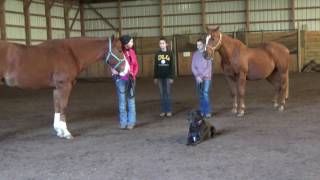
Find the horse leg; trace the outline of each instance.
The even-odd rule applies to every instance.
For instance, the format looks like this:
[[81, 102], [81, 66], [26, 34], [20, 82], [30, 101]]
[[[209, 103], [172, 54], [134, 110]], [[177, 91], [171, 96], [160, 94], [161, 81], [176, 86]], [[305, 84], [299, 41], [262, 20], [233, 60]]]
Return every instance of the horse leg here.
[[285, 102], [285, 101], [288, 96], [288, 83], [289, 85], [288, 80], [289, 80], [288, 76], [288, 72], [285, 72], [280, 74], [280, 81], [281, 79], [280, 84], [281, 82], [280, 89], [280, 94], [279, 99], [280, 105], [278, 109], [279, 111], [283, 111], [284, 110]]
[[278, 100], [280, 91], [280, 87], [279, 78], [278, 71], [276, 70], [272, 72], [270, 76], [267, 77], [267, 79], [274, 87], [275, 91], [275, 95], [272, 101], [273, 103], [274, 108], [278, 108], [279, 104], [278, 105]]
[[69, 83], [61, 83], [55, 88], [53, 93], [54, 103], [55, 114], [54, 115], [54, 128], [57, 133], [57, 136], [63, 138], [70, 139], [74, 138], [73, 137], [67, 128], [66, 118], [65, 114], [65, 110], [67, 106], [70, 94], [72, 87], [71, 83], [67, 82]]
[[238, 91], [239, 103], [239, 107], [237, 116], [240, 117], [242, 117], [244, 115], [245, 111], [245, 105], [244, 98], [245, 92], [246, 78], [246, 74], [244, 72], [240, 72], [238, 80]]
[[237, 100], [237, 91], [236, 84], [235, 80], [230, 77], [231, 76], [226, 76], [227, 81], [231, 90], [231, 95], [233, 99], [233, 107], [231, 111], [234, 114], [238, 113], [237, 112], [237, 105], [238, 107]]

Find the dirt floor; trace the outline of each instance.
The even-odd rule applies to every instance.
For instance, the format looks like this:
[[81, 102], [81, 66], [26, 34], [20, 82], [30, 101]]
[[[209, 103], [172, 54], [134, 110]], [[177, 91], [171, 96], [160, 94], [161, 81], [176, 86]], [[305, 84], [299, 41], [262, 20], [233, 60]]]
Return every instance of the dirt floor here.
[[118, 130], [117, 109], [117, 99], [112, 81], [108, 80], [91, 82], [81, 80], [74, 88], [68, 110], [69, 128], [76, 138], [72, 140], [59, 139], [55, 135], [52, 127], [53, 121], [52, 92], [49, 90], [27, 91], [1, 86], [0, 117], [0, 179], [6, 180], [23, 179], [63, 179], [158, 180], [169, 180], [173, 179], [192, 180], [197, 179], [201, 180], [212, 179], [222, 180], [239, 179], [248, 180], [252, 179], [265, 180], [320, 180], [320, 74], [311, 73], [291, 74], [290, 85], [290, 97], [286, 111], [281, 113], [273, 109], [271, 101], [273, 94], [273, 88], [265, 81], [252, 81], [247, 83], [247, 94], [246, 98], [247, 112], [244, 118], [238, 118], [230, 113], [232, 100], [225, 80], [222, 75], [215, 75], [213, 81], [212, 98], [214, 110], [214, 117], [208, 120], [215, 125], [218, 131], [218, 136], [194, 147], [185, 146], [188, 127], [186, 119], [189, 110], [197, 107], [197, 100], [195, 96], [193, 79], [189, 77], [178, 77], [173, 87], [174, 117], [162, 119], [158, 117], [159, 112], [158, 89], [152, 83], [152, 79], [138, 79], [137, 98], [137, 114], [138, 124], [136, 128], [130, 131]]

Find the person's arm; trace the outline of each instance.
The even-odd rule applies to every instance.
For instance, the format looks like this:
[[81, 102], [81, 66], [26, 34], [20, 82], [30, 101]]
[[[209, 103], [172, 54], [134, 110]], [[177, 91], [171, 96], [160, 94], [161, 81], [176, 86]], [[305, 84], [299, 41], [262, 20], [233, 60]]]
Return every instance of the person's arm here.
[[196, 66], [196, 58], [195, 53], [194, 51], [192, 58], [192, 62], [191, 69], [194, 76], [195, 77], [199, 76], [198, 75], [198, 72]]
[[169, 76], [172, 80], [174, 77], [174, 70], [175, 72], [174, 62], [175, 58], [174, 60], [173, 52], [171, 50], [169, 53], [170, 58], [169, 67], [170, 68], [169, 71], [170, 72]]
[[139, 67], [138, 66], [138, 60], [135, 52], [132, 48], [131, 50], [131, 57], [133, 61], [132, 62], [132, 66], [133, 68], [131, 74], [132, 72], [132, 76], [134, 77], [135, 80], [137, 74], [138, 74]]

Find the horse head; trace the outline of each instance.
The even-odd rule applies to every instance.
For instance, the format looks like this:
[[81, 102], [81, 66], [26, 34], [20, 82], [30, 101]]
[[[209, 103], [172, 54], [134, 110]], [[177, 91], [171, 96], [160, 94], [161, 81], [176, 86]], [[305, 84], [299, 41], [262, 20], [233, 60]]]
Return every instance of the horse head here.
[[113, 68], [120, 73], [124, 71], [126, 67], [126, 58], [124, 54], [122, 49], [122, 45], [120, 39], [116, 36], [112, 36], [112, 37], [108, 39], [108, 52], [106, 52], [105, 58], [105, 62], [112, 68]]
[[219, 26], [209, 26], [207, 29], [207, 34], [206, 38], [205, 51], [206, 56], [212, 57], [214, 56], [214, 52], [219, 48], [222, 42], [222, 34], [219, 30]]

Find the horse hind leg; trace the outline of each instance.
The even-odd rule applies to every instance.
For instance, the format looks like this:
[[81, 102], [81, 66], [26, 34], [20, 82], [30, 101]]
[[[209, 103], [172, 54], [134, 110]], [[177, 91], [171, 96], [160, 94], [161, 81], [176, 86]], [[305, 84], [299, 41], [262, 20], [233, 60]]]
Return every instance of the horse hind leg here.
[[243, 73], [240, 73], [238, 81], [238, 91], [239, 103], [239, 107], [237, 116], [240, 117], [244, 116], [245, 110], [245, 105], [244, 98], [245, 94], [246, 78], [246, 74], [242, 72]]
[[271, 75], [267, 77], [267, 79], [273, 86], [275, 90], [275, 94], [272, 100], [273, 106], [274, 108], [278, 108], [279, 106], [278, 100], [279, 98], [280, 91], [280, 87], [278, 71], [276, 70], [274, 71], [273, 71]]
[[280, 105], [278, 109], [280, 111], [284, 111], [284, 107], [286, 102], [285, 102], [288, 97], [289, 93], [289, 80], [288, 71], [284, 73], [282, 73], [280, 79], [281, 77], [280, 93], [279, 99]]
[[53, 93], [54, 101], [54, 107], [55, 111], [54, 118], [54, 123], [53, 125], [58, 137], [69, 139], [72, 139], [73, 137], [71, 133], [69, 131], [67, 127], [65, 112], [65, 110], [67, 106], [70, 94], [72, 87], [71, 83], [59, 83], [59, 85], [55, 88]]

